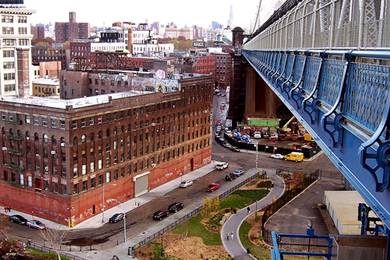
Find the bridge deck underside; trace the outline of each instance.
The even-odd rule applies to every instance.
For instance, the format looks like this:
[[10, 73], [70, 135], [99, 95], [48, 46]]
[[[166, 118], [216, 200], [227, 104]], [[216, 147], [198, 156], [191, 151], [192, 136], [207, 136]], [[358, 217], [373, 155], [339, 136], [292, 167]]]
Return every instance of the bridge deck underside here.
[[[260, 76], [310, 133], [335, 165], [347, 179], [360, 193], [385, 224], [390, 228], [389, 156], [390, 152], [388, 132], [390, 101], [390, 67], [377, 65], [380, 54], [390, 58], [390, 52], [357, 54], [338, 52], [304, 52], [254, 51], [244, 50], [243, 55]], [[365, 63], [369, 58], [375, 58], [375, 62]], [[367, 59], [362, 56], [367, 55]]]

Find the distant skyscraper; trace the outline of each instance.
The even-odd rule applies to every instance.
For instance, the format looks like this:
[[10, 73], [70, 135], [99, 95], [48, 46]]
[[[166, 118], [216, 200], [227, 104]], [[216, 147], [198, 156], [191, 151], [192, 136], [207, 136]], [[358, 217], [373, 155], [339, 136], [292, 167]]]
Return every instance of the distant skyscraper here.
[[222, 27], [223, 26], [219, 23], [215, 21], [212, 21], [211, 26], [213, 30], [221, 29]]
[[232, 28], [233, 24], [233, 7], [231, 4], [230, 9], [228, 24], [227, 23], [228, 27]]

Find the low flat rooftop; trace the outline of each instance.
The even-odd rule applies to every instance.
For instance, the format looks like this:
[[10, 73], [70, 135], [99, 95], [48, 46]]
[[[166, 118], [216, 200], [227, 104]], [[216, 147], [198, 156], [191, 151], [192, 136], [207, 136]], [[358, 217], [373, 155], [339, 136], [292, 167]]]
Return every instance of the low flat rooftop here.
[[95, 96], [65, 100], [67, 99], [61, 99], [58, 97], [38, 97], [34, 96], [22, 97], [17, 97], [13, 96], [5, 97], [0, 98], [0, 101], [14, 103], [18, 104], [22, 104], [52, 108], [65, 109], [70, 106], [74, 108], [80, 108], [92, 106], [102, 104], [108, 104], [110, 101], [110, 96], [113, 100], [137, 96], [150, 94], [157, 93], [150, 91], [128, 91], [126, 92], [114, 93]]

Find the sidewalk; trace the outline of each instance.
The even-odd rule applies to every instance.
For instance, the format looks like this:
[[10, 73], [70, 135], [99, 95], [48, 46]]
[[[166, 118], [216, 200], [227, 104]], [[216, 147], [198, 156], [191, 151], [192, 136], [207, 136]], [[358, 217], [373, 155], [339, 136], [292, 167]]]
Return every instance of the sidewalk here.
[[72, 228], [44, 219], [37, 217], [21, 212], [13, 210], [10, 212], [5, 212], [4, 208], [0, 206], [0, 213], [7, 215], [13, 215], [18, 214], [24, 217], [29, 220], [32, 219], [38, 220], [45, 224], [48, 228], [52, 229], [63, 230], [72, 230], [92, 228], [98, 228], [102, 226], [108, 222], [109, 218], [114, 214], [120, 212], [129, 212], [134, 209], [153, 200], [154, 198], [163, 196], [173, 190], [177, 188], [182, 180], [195, 180], [206, 175], [215, 170], [215, 165], [218, 161], [212, 161], [211, 163], [205, 166], [187, 174], [182, 177], [176, 179], [162, 185], [139, 197], [128, 200], [128, 201], [113, 207], [104, 211], [104, 222], [102, 222], [102, 213], [96, 215], [79, 224]]
[[[276, 199], [282, 196], [285, 190], [285, 184], [283, 179], [277, 175], [275, 170], [265, 169], [269, 178], [274, 182], [274, 186], [266, 197], [254, 203], [249, 206], [250, 210], [250, 215], [247, 211], [247, 207], [240, 210], [235, 214], [234, 214], [226, 221], [222, 227], [221, 232], [221, 239], [224, 247], [231, 257], [235, 259], [254, 259], [253, 256], [247, 254], [246, 251], [239, 238], [239, 230], [242, 223], [252, 214], [256, 211], [261, 211], [265, 207], [269, 205]], [[233, 231], [233, 238], [227, 240], [227, 236]]]

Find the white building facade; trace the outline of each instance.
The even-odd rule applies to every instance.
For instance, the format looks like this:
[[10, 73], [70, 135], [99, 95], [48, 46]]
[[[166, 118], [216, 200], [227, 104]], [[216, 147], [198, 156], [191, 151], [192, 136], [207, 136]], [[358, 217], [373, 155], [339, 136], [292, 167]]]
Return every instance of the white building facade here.
[[0, 34], [0, 96], [15, 96], [13, 95], [23, 96], [31, 94], [31, 88], [32, 70], [30, 70], [32, 62], [31, 59], [31, 43], [32, 37], [30, 23], [29, 19], [33, 11], [17, 6], [4, 7], [0, 7], [0, 25], [1, 29]]
[[136, 55], [157, 56], [167, 56], [170, 54], [174, 52], [174, 44], [172, 43], [152, 43], [148, 44], [133, 44], [133, 54]]

